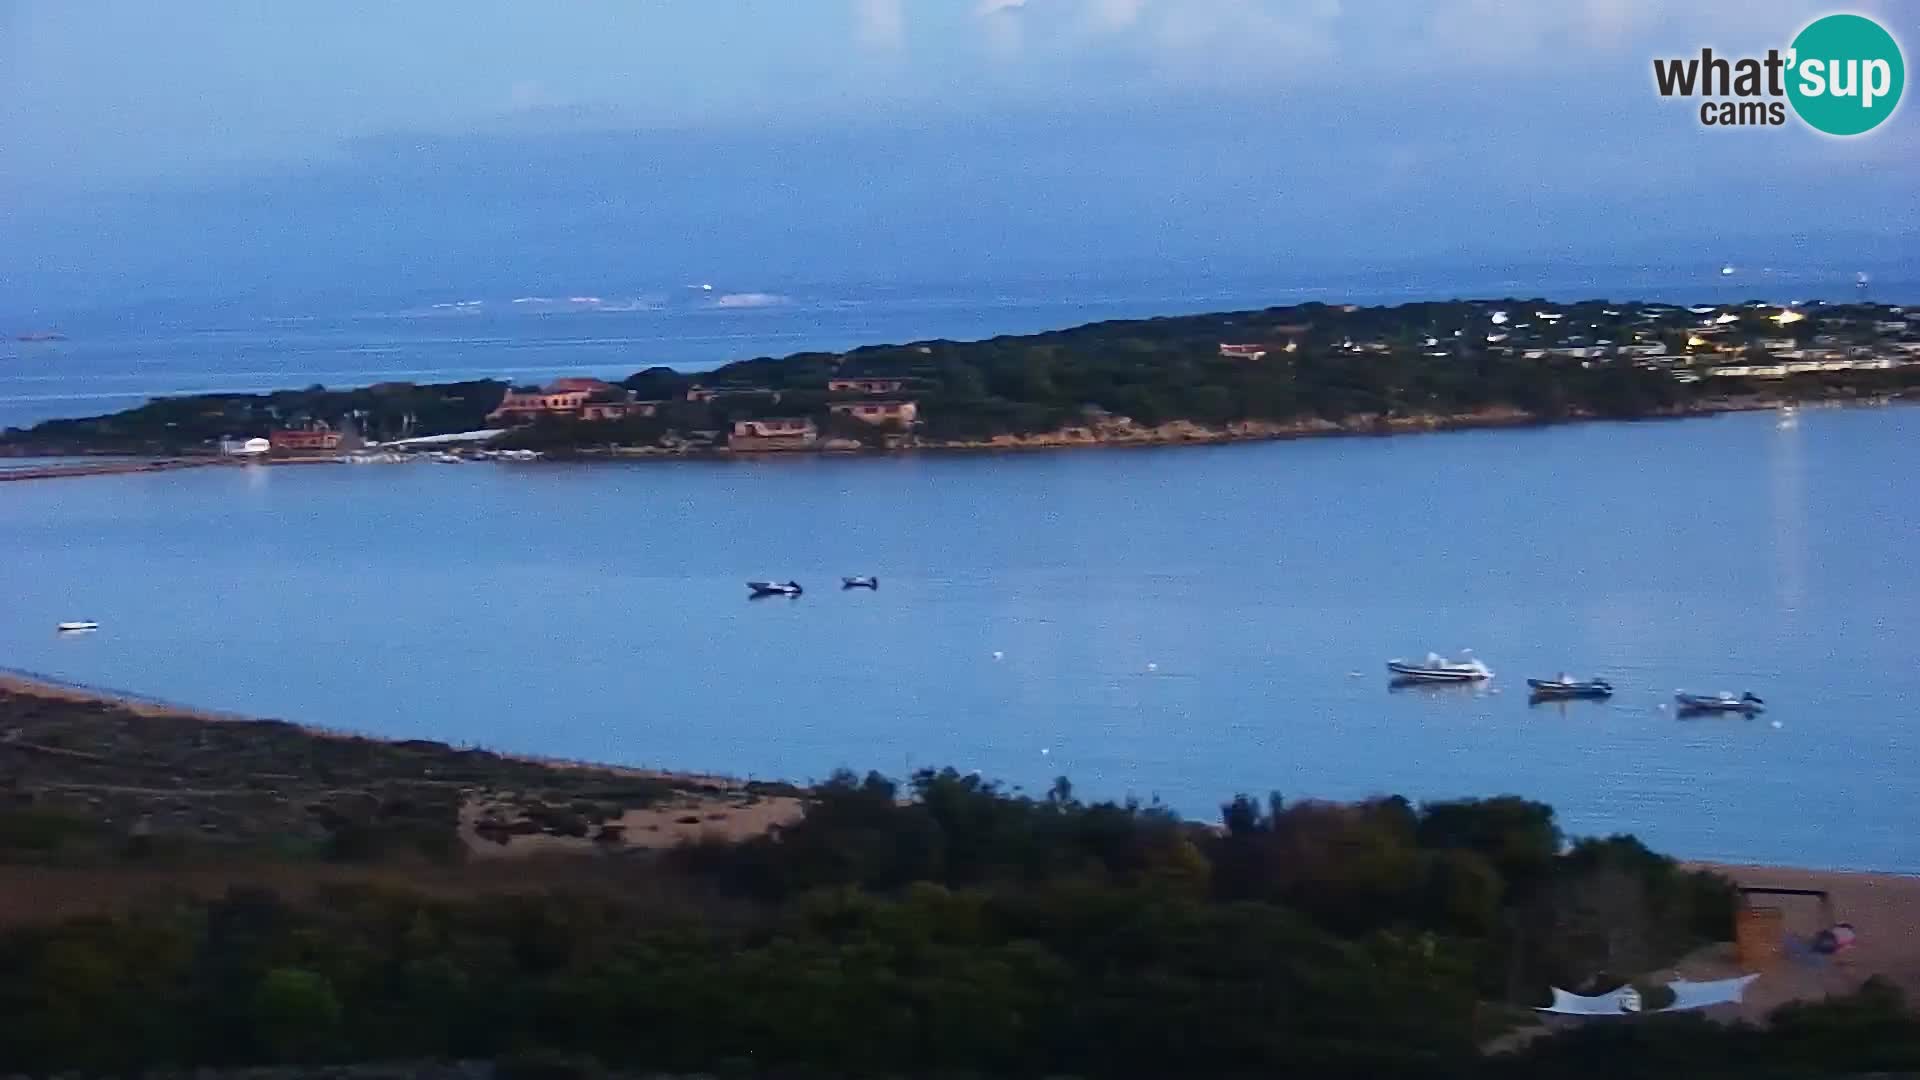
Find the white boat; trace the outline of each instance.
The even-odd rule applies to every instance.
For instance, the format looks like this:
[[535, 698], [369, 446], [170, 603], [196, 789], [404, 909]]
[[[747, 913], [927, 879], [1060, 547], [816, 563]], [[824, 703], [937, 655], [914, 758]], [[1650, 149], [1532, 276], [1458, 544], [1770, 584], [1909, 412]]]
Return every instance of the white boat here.
[[1707, 713], [1735, 713], [1751, 716], [1765, 711], [1765, 704], [1763, 700], [1750, 692], [1746, 692], [1737, 697], [1727, 691], [1722, 691], [1715, 695], [1694, 694], [1677, 690], [1675, 696], [1679, 711], [1683, 715]]
[[1494, 673], [1475, 657], [1467, 656], [1460, 660], [1447, 660], [1430, 651], [1423, 661], [1413, 662], [1397, 659], [1388, 661], [1389, 672], [1398, 679], [1438, 682], [1464, 682], [1486, 680]]
[[56, 631], [60, 633], [75, 633], [96, 631], [99, 627], [98, 622], [82, 620], [61, 622], [57, 624]]

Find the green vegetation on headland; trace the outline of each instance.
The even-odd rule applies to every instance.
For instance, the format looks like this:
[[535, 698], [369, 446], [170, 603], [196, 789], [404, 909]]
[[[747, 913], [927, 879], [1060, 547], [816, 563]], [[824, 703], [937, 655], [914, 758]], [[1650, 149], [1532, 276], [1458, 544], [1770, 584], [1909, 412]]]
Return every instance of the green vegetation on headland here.
[[[0, 452], [206, 453], [222, 439], [317, 423], [352, 430], [373, 441], [517, 425], [504, 445], [555, 451], [630, 449], [652, 451], [1169, 442], [1608, 417], [1677, 415], [1750, 402], [1895, 396], [1920, 385], [1920, 320], [1899, 307], [1875, 304], [1750, 304], [1706, 306], [1509, 299], [1358, 307], [1316, 303], [1241, 312], [1096, 323], [1067, 330], [973, 342], [929, 341], [749, 360], [694, 375], [656, 366], [565, 403], [495, 415], [511, 387], [495, 381], [163, 398], [113, 416], [54, 421], [0, 435]], [[764, 432], [742, 424], [778, 418], [804, 426]]]
[[[748, 1076], [1106, 1077], [1449, 1076], [1814, 1075], [1920, 1067], [1920, 1025], [1889, 988], [1780, 1011], [1768, 1030], [1648, 1016], [1535, 1039], [1514, 1054], [1486, 1056], [1486, 1040], [1528, 1019], [1549, 984], [1602, 990], [1730, 933], [1736, 895], [1727, 880], [1684, 869], [1626, 837], [1565, 843], [1548, 806], [1512, 797], [1415, 805], [1393, 797], [1348, 804], [1233, 799], [1216, 829], [1142, 804], [1081, 801], [1064, 780], [1037, 798], [950, 771], [916, 773], [909, 784], [843, 773], [805, 793], [804, 815], [773, 834], [647, 851], [610, 841], [585, 854], [519, 863], [513, 888], [469, 881], [455, 805], [475, 788], [551, 789], [563, 801], [656, 800], [662, 791], [610, 792], [613, 775], [524, 763], [430, 743], [389, 743], [132, 712], [116, 706], [0, 691], [0, 876], [12, 888], [86, 874], [88, 914], [64, 915], [55, 900], [11, 911], [0, 887], [0, 1064], [31, 1073], [362, 1061], [499, 1060], [502, 1075], [585, 1076], [600, 1068]], [[282, 811], [244, 816], [158, 815], [249, 792]], [[230, 888], [136, 893], [224, 868]], [[302, 867], [364, 868], [362, 877], [319, 876], [295, 891]]]

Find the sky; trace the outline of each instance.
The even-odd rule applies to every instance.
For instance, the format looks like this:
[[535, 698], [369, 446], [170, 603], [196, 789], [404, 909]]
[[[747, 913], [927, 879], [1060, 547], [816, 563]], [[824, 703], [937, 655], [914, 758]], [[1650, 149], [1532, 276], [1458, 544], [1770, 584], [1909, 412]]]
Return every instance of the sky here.
[[[1801, 128], [1714, 130], [1652, 90], [1652, 57], [1765, 52], [1831, 6], [1790, 0], [1429, 0], [411, 0], [403, 4], [325, 0], [0, 0], [0, 306], [55, 311], [140, 295], [204, 303], [238, 295], [394, 297], [422, 287], [459, 291], [729, 279], [787, 281], [977, 280], [1191, 268], [1286, 266], [1302, 274], [1413, 261], [1851, 260], [1876, 266], [1909, 258], [1920, 230], [1920, 122], [1912, 102], [1870, 136], [1840, 141]], [[1847, 8], [1878, 18], [1913, 50], [1920, 37], [1920, 4], [1860, 2]]]

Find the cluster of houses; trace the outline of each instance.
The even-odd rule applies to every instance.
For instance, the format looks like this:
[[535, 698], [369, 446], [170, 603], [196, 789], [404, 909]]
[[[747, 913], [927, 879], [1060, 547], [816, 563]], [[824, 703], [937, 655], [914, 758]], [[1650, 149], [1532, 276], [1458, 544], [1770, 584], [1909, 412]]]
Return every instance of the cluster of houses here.
[[[539, 389], [512, 389], [486, 418], [491, 426], [513, 426], [530, 423], [546, 417], [593, 421], [655, 416], [666, 400], [639, 400], [631, 390], [595, 378], [561, 378]], [[825, 390], [837, 399], [827, 402], [828, 415], [875, 425], [887, 425], [900, 431], [910, 430], [919, 418], [919, 403], [906, 395], [911, 381], [892, 377], [849, 377], [828, 379]], [[759, 451], [812, 448], [822, 441], [820, 427], [811, 416], [773, 416], [734, 420], [726, 434], [727, 445], [736, 450]], [[711, 386], [696, 384], [683, 391], [687, 402], [710, 403], [730, 398], [756, 398], [773, 403], [781, 401], [781, 391], [761, 387]]]
[[556, 380], [543, 388], [527, 390], [510, 388], [501, 402], [487, 417], [488, 424], [510, 426], [531, 422], [544, 416], [593, 421], [619, 420], [635, 416], [654, 416], [662, 402], [637, 400], [632, 391], [596, 378], [570, 377]]
[[[1815, 334], [1788, 334], [1786, 329], [1811, 317], [1793, 306], [1754, 303], [1734, 306], [1643, 305], [1626, 312], [1611, 308], [1585, 313], [1608, 321], [1590, 321], [1583, 332], [1563, 323], [1578, 310], [1543, 309], [1516, 311], [1488, 307], [1478, 311], [1472, 325], [1422, 335], [1418, 344], [1423, 355], [1436, 358], [1456, 356], [1466, 351], [1531, 359], [1577, 359], [1588, 365], [1625, 360], [1641, 366], [1669, 369], [1679, 381], [1696, 382], [1703, 378], [1781, 378], [1804, 373], [1880, 370], [1920, 363], [1920, 312], [1881, 307], [1873, 319], [1815, 309]], [[1219, 342], [1219, 357], [1251, 362], [1296, 352], [1312, 325], [1266, 327], [1261, 341]], [[1389, 354], [1406, 348], [1405, 341], [1343, 339], [1329, 344], [1334, 354]]]
[[337, 429], [323, 421], [316, 420], [287, 427], [271, 430], [266, 437], [221, 439], [218, 449], [223, 455], [242, 458], [326, 455], [357, 449], [361, 443], [357, 435], [348, 425]]

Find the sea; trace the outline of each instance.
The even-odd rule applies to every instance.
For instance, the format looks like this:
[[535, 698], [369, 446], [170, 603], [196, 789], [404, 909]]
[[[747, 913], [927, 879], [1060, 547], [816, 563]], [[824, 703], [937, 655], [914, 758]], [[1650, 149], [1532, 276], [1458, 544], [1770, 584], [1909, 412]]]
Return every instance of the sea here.
[[[891, 774], [946, 765], [1036, 793], [1064, 774], [1086, 798], [1134, 798], [1209, 820], [1233, 794], [1338, 799], [1393, 793], [1419, 800], [1514, 793], [1551, 802], [1571, 835], [1630, 834], [1679, 857], [1920, 873], [1920, 574], [1920, 410], [1897, 405], [1733, 414], [1698, 419], [1172, 448], [710, 461], [247, 467], [0, 484], [0, 662], [8, 667], [216, 710], [551, 756], [804, 782], [843, 767]], [[1101, 318], [1286, 302], [1289, 295], [1141, 293], [1104, 301], [838, 306], [766, 299], [647, 312], [584, 312], [333, 317], [302, 323], [123, 327], [10, 350], [3, 394], [16, 422], [184, 390], [635, 369], [877, 341], [1016, 332]], [[1496, 673], [1478, 686], [1393, 690], [1384, 662], [1471, 650]], [[1611, 679], [1612, 701], [1530, 705], [1524, 679], [1567, 672]], [[1760, 717], [1680, 718], [1670, 705], [1677, 690], [1760, 694]], [[747, 580], [800, 581], [801, 597], [748, 600]], [[98, 633], [57, 636], [55, 623], [97, 619]], [[842, 591], [841, 576], [877, 575], [878, 590]]]

